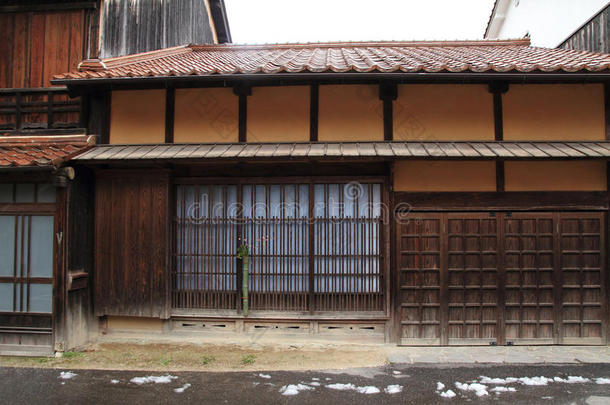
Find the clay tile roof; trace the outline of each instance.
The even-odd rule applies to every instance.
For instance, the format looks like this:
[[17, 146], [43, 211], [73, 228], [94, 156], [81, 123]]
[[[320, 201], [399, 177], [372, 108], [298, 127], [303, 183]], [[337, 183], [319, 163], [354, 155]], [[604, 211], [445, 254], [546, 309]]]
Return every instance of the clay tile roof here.
[[204, 76], [224, 75], [334, 72], [338, 73], [393, 72], [415, 73], [456, 72], [486, 72], [490, 73], [511, 72], [523, 73], [536, 72], [607, 72], [610, 67], [610, 55], [570, 50], [531, 47], [528, 38], [517, 40], [497, 40], [433, 42], [359, 42], [260, 45], [189, 45], [138, 54], [100, 60], [86, 60], [81, 63], [78, 70], [54, 77], [61, 83], [74, 79], [122, 78], [135, 77]]
[[53, 168], [58, 166], [72, 157], [87, 150], [95, 144], [95, 137], [86, 135], [66, 135], [64, 136], [10, 136], [0, 137], [0, 170], [8, 168], [28, 168], [32, 167], [47, 168]]

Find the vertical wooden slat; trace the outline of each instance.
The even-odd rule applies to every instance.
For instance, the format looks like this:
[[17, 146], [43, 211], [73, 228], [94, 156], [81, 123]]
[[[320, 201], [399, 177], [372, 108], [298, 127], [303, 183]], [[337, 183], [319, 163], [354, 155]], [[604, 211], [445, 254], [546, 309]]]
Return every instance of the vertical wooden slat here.
[[310, 142], [318, 142], [318, 126], [319, 104], [319, 84], [312, 84], [310, 87]]
[[165, 117], [165, 143], [174, 143], [174, 128], [175, 106], [175, 90], [172, 86], [166, 89]]
[[562, 344], [564, 335], [562, 315], [563, 317], [563, 284], [562, 267], [561, 263], [562, 259], [561, 250], [561, 235], [560, 228], [561, 226], [559, 213], [553, 213], [553, 231], [554, 273], [553, 281], [554, 289], [554, 332], [555, 336], [554, 341], [555, 344]]

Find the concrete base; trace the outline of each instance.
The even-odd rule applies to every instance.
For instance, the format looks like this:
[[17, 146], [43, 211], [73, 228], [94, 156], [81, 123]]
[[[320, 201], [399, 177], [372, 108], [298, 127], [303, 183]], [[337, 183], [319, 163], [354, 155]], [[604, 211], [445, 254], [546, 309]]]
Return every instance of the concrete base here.
[[0, 356], [13, 356], [36, 357], [51, 357], [54, 355], [54, 351], [52, 347], [48, 346], [22, 345], [0, 345]]

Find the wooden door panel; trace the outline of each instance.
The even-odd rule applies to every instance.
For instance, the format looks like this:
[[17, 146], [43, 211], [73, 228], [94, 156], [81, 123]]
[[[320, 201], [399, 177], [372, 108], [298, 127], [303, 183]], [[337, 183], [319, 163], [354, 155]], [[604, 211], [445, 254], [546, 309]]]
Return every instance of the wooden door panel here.
[[561, 289], [561, 341], [565, 344], [601, 344], [605, 342], [606, 323], [604, 319], [605, 297], [604, 279], [603, 274], [605, 270], [605, 258], [604, 217], [602, 213], [566, 213], [561, 215], [559, 222]]
[[399, 254], [400, 318], [401, 344], [440, 344], [441, 330], [441, 246], [442, 224], [441, 216], [437, 214], [406, 214], [400, 218], [398, 249]]
[[447, 218], [448, 230], [448, 310], [448, 344], [489, 344], [497, 339], [498, 304], [497, 300], [498, 292], [497, 252], [497, 220], [488, 213], [482, 214], [448, 214]]

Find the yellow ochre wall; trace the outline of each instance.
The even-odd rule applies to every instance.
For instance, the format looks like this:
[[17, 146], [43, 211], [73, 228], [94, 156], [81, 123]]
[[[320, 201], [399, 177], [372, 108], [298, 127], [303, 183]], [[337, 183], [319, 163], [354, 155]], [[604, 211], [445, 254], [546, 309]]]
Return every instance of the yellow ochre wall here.
[[394, 191], [425, 192], [478, 191], [496, 191], [496, 182], [495, 163], [490, 161], [463, 161], [459, 162], [447, 161], [428, 161], [415, 160], [411, 161], [396, 161], [394, 168]]
[[319, 85], [319, 92], [318, 141], [373, 141], [384, 140], [383, 127], [382, 102], [379, 98], [379, 86], [375, 85]]
[[225, 143], [238, 142], [238, 98], [233, 92], [232, 88], [196, 88], [192, 89], [175, 89], [174, 143]]
[[527, 85], [510, 85], [508, 92], [503, 95], [503, 106], [504, 140], [600, 140], [605, 139], [604, 93], [602, 84], [529, 84]]
[[543, 162], [521, 161], [506, 161], [505, 166], [505, 191], [606, 191], [606, 175], [605, 162], [601, 161], [547, 161]]
[[489, 93], [487, 85], [434, 84], [398, 85], [398, 96], [394, 103], [394, 140], [401, 141], [469, 140], [487, 140], [491, 141], [495, 140], [493, 109], [493, 95]]
[[285, 86], [283, 87], [252, 87], [252, 94], [248, 98], [247, 129], [247, 142], [308, 142], [310, 138], [310, 116], [309, 112], [310, 98], [310, 86]]
[[112, 91], [111, 98], [110, 144], [152, 144], [165, 142], [165, 90], [130, 90], [126, 91]]

